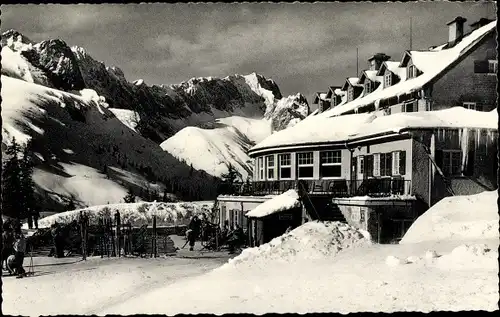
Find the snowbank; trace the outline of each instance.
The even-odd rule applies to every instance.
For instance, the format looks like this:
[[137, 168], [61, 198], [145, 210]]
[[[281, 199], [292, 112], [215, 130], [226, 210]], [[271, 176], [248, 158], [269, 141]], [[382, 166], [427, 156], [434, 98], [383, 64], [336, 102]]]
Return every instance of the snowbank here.
[[78, 219], [81, 211], [85, 212], [89, 216], [90, 224], [97, 224], [99, 217], [110, 217], [114, 220], [114, 214], [119, 210], [122, 224], [130, 222], [134, 228], [145, 224], [152, 225], [152, 218], [155, 214], [157, 218], [157, 226], [166, 226], [187, 224], [193, 215], [204, 213], [211, 214], [212, 204], [205, 202], [184, 202], [174, 203], [152, 202], [141, 202], [139, 203], [132, 203], [112, 204], [89, 207], [60, 213], [40, 219], [39, 224], [40, 228], [50, 227], [54, 222], [63, 223], [69, 223]]
[[493, 239], [499, 239], [499, 218], [497, 204], [498, 195], [496, 191], [488, 191], [476, 195], [448, 197], [441, 200], [416, 220], [400, 242], [401, 244], [416, 243], [424, 241], [438, 240]]
[[463, 244], [453, 249], [449, 254], [446, 254], [438, 258], [436, 262], [437, 267], [449, 269], [478, 269], [485, 268], [498, 270], [498, 250], [493, 250], [485, 244]]
[[238, 256], [231, 260], [220, 269], [225, 269], [243, 264], [249, 265], [264, 264], [273, 261], [283, 261], [287, 262], [299, 260], [318, 259], [335, 256], [338, 253], [345, 249], [360, 245], [366, 245], [371, 244], [369, 236], [366, 232], [362, 231], [343, 223], [337, 222], [315, 222], [306, 223], [299, 227], [258, 247], [246, 249]]
[[246, 217], [253, 218], [259, 218], [283, 211], [289, 210], [300, 206], [299, 196], [296, 190], [288, 190], [288, 191], [273, 198], [262, 203], [252, 210], [246, 213]]

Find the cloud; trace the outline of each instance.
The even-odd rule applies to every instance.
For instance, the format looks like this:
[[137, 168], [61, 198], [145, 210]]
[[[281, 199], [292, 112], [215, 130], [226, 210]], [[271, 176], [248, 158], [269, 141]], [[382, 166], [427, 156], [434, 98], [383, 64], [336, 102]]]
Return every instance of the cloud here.
[[284, 94], [290, 94], [300, 91], [310, 97], [310, 93], [341, 83], [346, 77], [356, 75], [356, 48], [359, 48], [359, 70], [366, 68], [366, 58], [377, 52], [384, 52], [398, 60], [405, 49], [409, 48], [409, 18], [413, 16], [413, 49], [421, 49], [441, 43], [447, 38], [446, 22], [458, 15], [466, 16], [471, 22], [488, 13], [494, 17], [494, 5], [487, 10], [486, 5], [472, 2], [347, 3], [333, 2], [329, 3], [254, 3], [178, 4], [76, 5], [12, 5], [2, 6], [2, 27], [17, 29], [36, 41], [52, 38], [61, 38], [70, 44], [85, 47], [91, 55], [109, 65], [118, 65], [129, 79], [143, 78], [150, 84], [174, 84], [198, 76], [224, 76], [236, 73], [248, 73], [255, 71], [276, 80]]

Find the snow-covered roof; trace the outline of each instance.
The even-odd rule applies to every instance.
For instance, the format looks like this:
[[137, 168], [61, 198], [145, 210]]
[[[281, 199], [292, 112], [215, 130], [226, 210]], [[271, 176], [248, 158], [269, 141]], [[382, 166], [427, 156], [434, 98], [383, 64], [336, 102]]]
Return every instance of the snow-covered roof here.
[[299, 198], [298, 194], [296, 190], [288, 190], [288, 191], [269, 200], [262, 203], [252, 210], [246, 213], [246, 217], [253, 218], [261, 218], [269, 215], [299, 207], [300, 205]]
[[415, 51], [411, 52], [413, 60], [417, 68], [424, 73], [419, 76], [414, 78], [406, 79], [406, 69], [399, 66], [400, 62], [388, 61], [384, 62], [387, 68], [393, 72], [401, 78], [400, 82], [384, 89], [377, 90], [365, 96], [329, 110], [324, 113], [326, 115], [337, 115], [354, 110], [362, 106], [368, 105], [378, 100], [385, 99], [413, 92], [420, 89], [440, 74], [449, 66], [470, 49], [480, 40], [486, 35], [495, 29], [496, 21], [490, 23], [472, 32], [466, 36], [454, 47], [437, 51], [419, 52]]
[[498, 115], [496, 111], [484, 112], [467, 109], [460, 107], [454, 107], [448, 109], [432, 111], [405, 113], [400, 113], [389, 115], [384, 115], [380, 112], [355, 114], [339, 116], [326, 116], [319, 114], [301, 122], [291, 128], [274, 133], [251, 149], [252, 152], [269, 148], [313, 144], [347, 142], [372, 135], [389, 132], [398, 133], [406, 129], [439, 128], [471, 128], [498, 129]]
[[365, 70], [363, 73], [363, 75], [372, 81], [380, 81], [381, 77], [379, 76], [377, 76], [377, 71], [375, 70]]

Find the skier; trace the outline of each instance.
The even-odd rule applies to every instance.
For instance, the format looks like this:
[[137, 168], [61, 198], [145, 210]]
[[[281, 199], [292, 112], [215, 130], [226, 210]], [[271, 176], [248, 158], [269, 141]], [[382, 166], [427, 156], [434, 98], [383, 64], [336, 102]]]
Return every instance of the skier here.
[[8, 269], [7, 260], [10, 255], [13, 255], [14, 251], [13, 247], [15, 240], [14, 234], [12, 230], [12, 228], [9, 223], [4, 223], [4, 226], [2, 236], [3, 243], [2, 246], [2, 268], [4, 264], [5, 261], [5, 266], [8, 271]]
[[16, 228], [15, 232], [16, 240], [14, 244], [14, 250], [15, 262], [14, 266], [15, 270], [14, 272], [17, 276], [17, 278], [21, 278], [24, 276], [25, 272], [23, 265], [26, 248], [26, 241], [24, 235], [21, 230], [21, 226], [17, 227]]

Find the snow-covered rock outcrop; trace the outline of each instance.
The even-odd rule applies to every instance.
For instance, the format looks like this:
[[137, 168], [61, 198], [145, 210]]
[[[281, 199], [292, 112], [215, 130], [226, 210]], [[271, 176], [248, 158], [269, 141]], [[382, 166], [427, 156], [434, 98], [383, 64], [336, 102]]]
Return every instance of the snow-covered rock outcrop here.
[[279, 131], [293, 126], [307, 117], [310, 113], [310, 108], [307, 101], [306, 97], [299, 93], [298, 94], [289, 96], [278, 101], [272, 109], [268, 109], [266, 113], [266, 118], [270, 119], [271, 121], [273, 131]]

